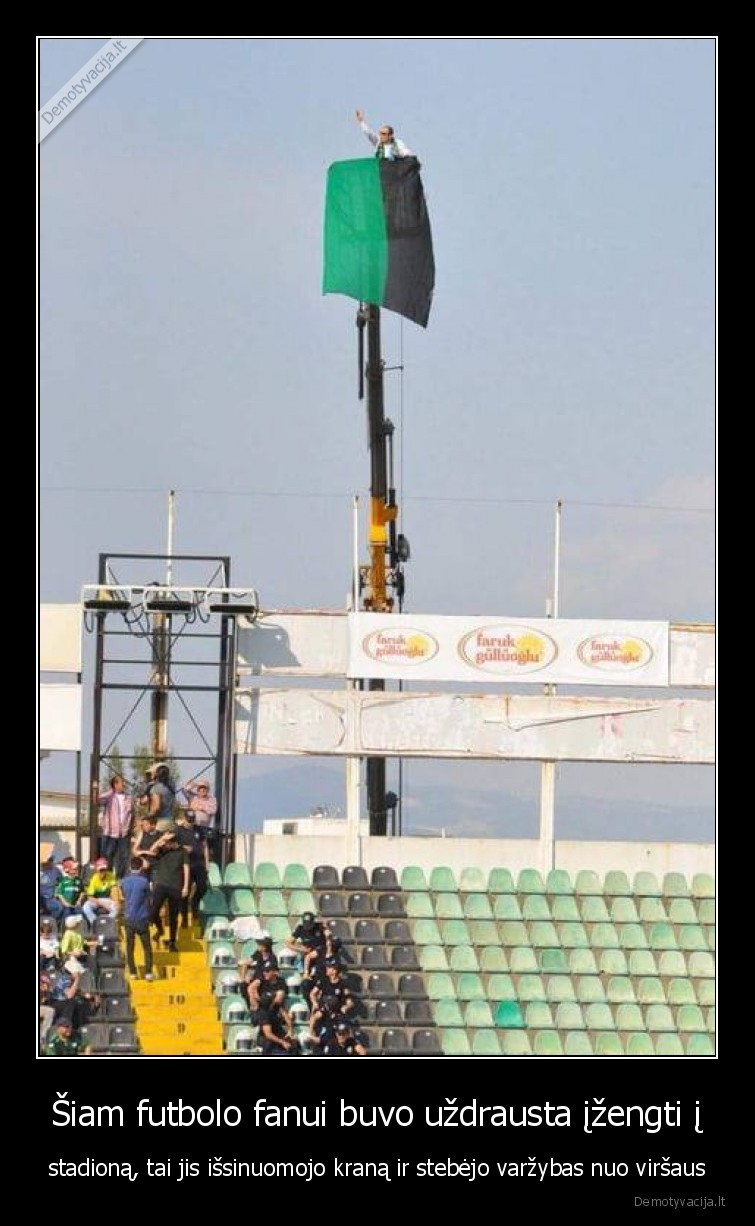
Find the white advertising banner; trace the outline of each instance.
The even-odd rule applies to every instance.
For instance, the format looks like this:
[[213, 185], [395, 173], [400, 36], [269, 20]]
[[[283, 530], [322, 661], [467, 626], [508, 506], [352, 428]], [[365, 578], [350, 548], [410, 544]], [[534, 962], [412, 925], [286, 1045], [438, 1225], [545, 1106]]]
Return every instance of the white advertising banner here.
[[40, 609], [39, 632], [39, 671], [49, 671], [79, 673], [82, 671], [82, 615], [81, 604], [41, 604]]
[[39, 688], [39, 750], [44, 751], [79, 751], [82, 746], [82, 686], [73, 684], [67, 685], [42, 684]]
[[349, 615], [349, 655], [348, 674], [350, 678], [500, 683], [567, 684], [621, 686], [669, 686], [669, 622], [562, 619], [530, 619], [358, 613]]

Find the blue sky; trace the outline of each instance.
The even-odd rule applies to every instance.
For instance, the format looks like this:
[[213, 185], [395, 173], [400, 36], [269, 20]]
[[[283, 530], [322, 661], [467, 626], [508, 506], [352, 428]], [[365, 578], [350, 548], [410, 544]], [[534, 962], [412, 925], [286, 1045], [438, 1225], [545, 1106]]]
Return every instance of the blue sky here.
[[[714, 618], [716, 45], [712, 38], [161, 39], [148, 37], [40, 146], [40, 592], [42, 600], [71, 601], [95, 575], [98, 553], [164, 550], [167, 489], [177, 489], [176, 552], [231, 554], [235, 579], [257, 586], [266, 607], [343, 607], [349, 582], [352, 494], [366, 495], [369, 473], [364, 406], [357, 403], [354, 302], [321, 294], [324, 183], [330, 161], [370, 154], [353, 114], [361, 106], [374, 126], [388, 121], [421, 159], [437, 263], [436, 294], [427, 331], [384, 315], [385, 361], [405, 371], [386, 375], [386, 411], [396, 424], [402, 526], [412, 543], [406, 609], [420, 612], [541, 616], [552, 582], [553, 504], [563, 498], [561, 615], [710, 621]], [[556, 833], [712, 838], [714, 804], [712, 769], [569, 767], [559, 770]], [[538, 801], [536, 766], [410, 763], [405, 773], [405, 824], [486, 833], [534, 833]], [[244, 822], [343, 802], [343, 771], [332, 763], [244, 762]], [[44, 102], [107, 42], [105, 37], [41, 39], [39, 101]]]

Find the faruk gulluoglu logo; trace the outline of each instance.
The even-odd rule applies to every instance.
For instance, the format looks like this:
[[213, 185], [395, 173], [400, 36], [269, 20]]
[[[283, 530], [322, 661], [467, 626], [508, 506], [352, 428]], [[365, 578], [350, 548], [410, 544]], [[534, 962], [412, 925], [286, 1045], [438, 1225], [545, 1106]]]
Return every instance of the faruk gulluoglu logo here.
[[589, 668], [611, 671], [618, 669], [625, 671], [632, 671], [648, 665], [653, 658], [654, 652], [650, 644], [643, 639], [635, 637], [624, 637], [614, 634], [596, 634], [585, 639], [577, 646], [577, 654], [581, 662]]
[[439, 644], [433, 636], [424, 631], [410, 627], [397, 629], [385, 627], [372, 632], [363, 639], [362, 646], [366, 655], [377, 662], [400, 665], [414, 665], [426, 662], [433, 658], [439, 651]]
[[471, 631], [460, 641], [458, 649], [460, 657], [472, 667], [488, 672], [514, 677], [538, 671], [550, 665], [558, 654], [558, 646], [551, 637], [530, 627], [518, 624], [496, 624]]

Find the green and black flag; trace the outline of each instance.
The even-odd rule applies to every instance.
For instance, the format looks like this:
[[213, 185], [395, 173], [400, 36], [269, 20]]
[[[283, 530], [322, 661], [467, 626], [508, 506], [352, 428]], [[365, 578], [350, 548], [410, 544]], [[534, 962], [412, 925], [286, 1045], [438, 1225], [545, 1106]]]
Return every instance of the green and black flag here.
[[406, 317], [425, 328], [428, 321], [434, 284], [434, 263], [431, 232], [418, 161], [414, 156], [393, 160], [373, 158], [335, 162], [328, 170], [324, 234], [324, 293], [341, 293], [366, 303], [383, 307]]

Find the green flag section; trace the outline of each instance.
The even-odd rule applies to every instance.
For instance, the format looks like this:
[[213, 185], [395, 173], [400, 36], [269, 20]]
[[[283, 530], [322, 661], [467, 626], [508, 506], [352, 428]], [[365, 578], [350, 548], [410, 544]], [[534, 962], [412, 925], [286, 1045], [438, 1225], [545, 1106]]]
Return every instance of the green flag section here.
[[339, 293], [395, 312], [425, 327], [428, 321], [434, 284], [434, 264], [430, 226], [420, 174], [420, 164], [414, 156], [392, 160], [372, 158], [333, 163], [328, 171], [324, 231], [324, 293]]

